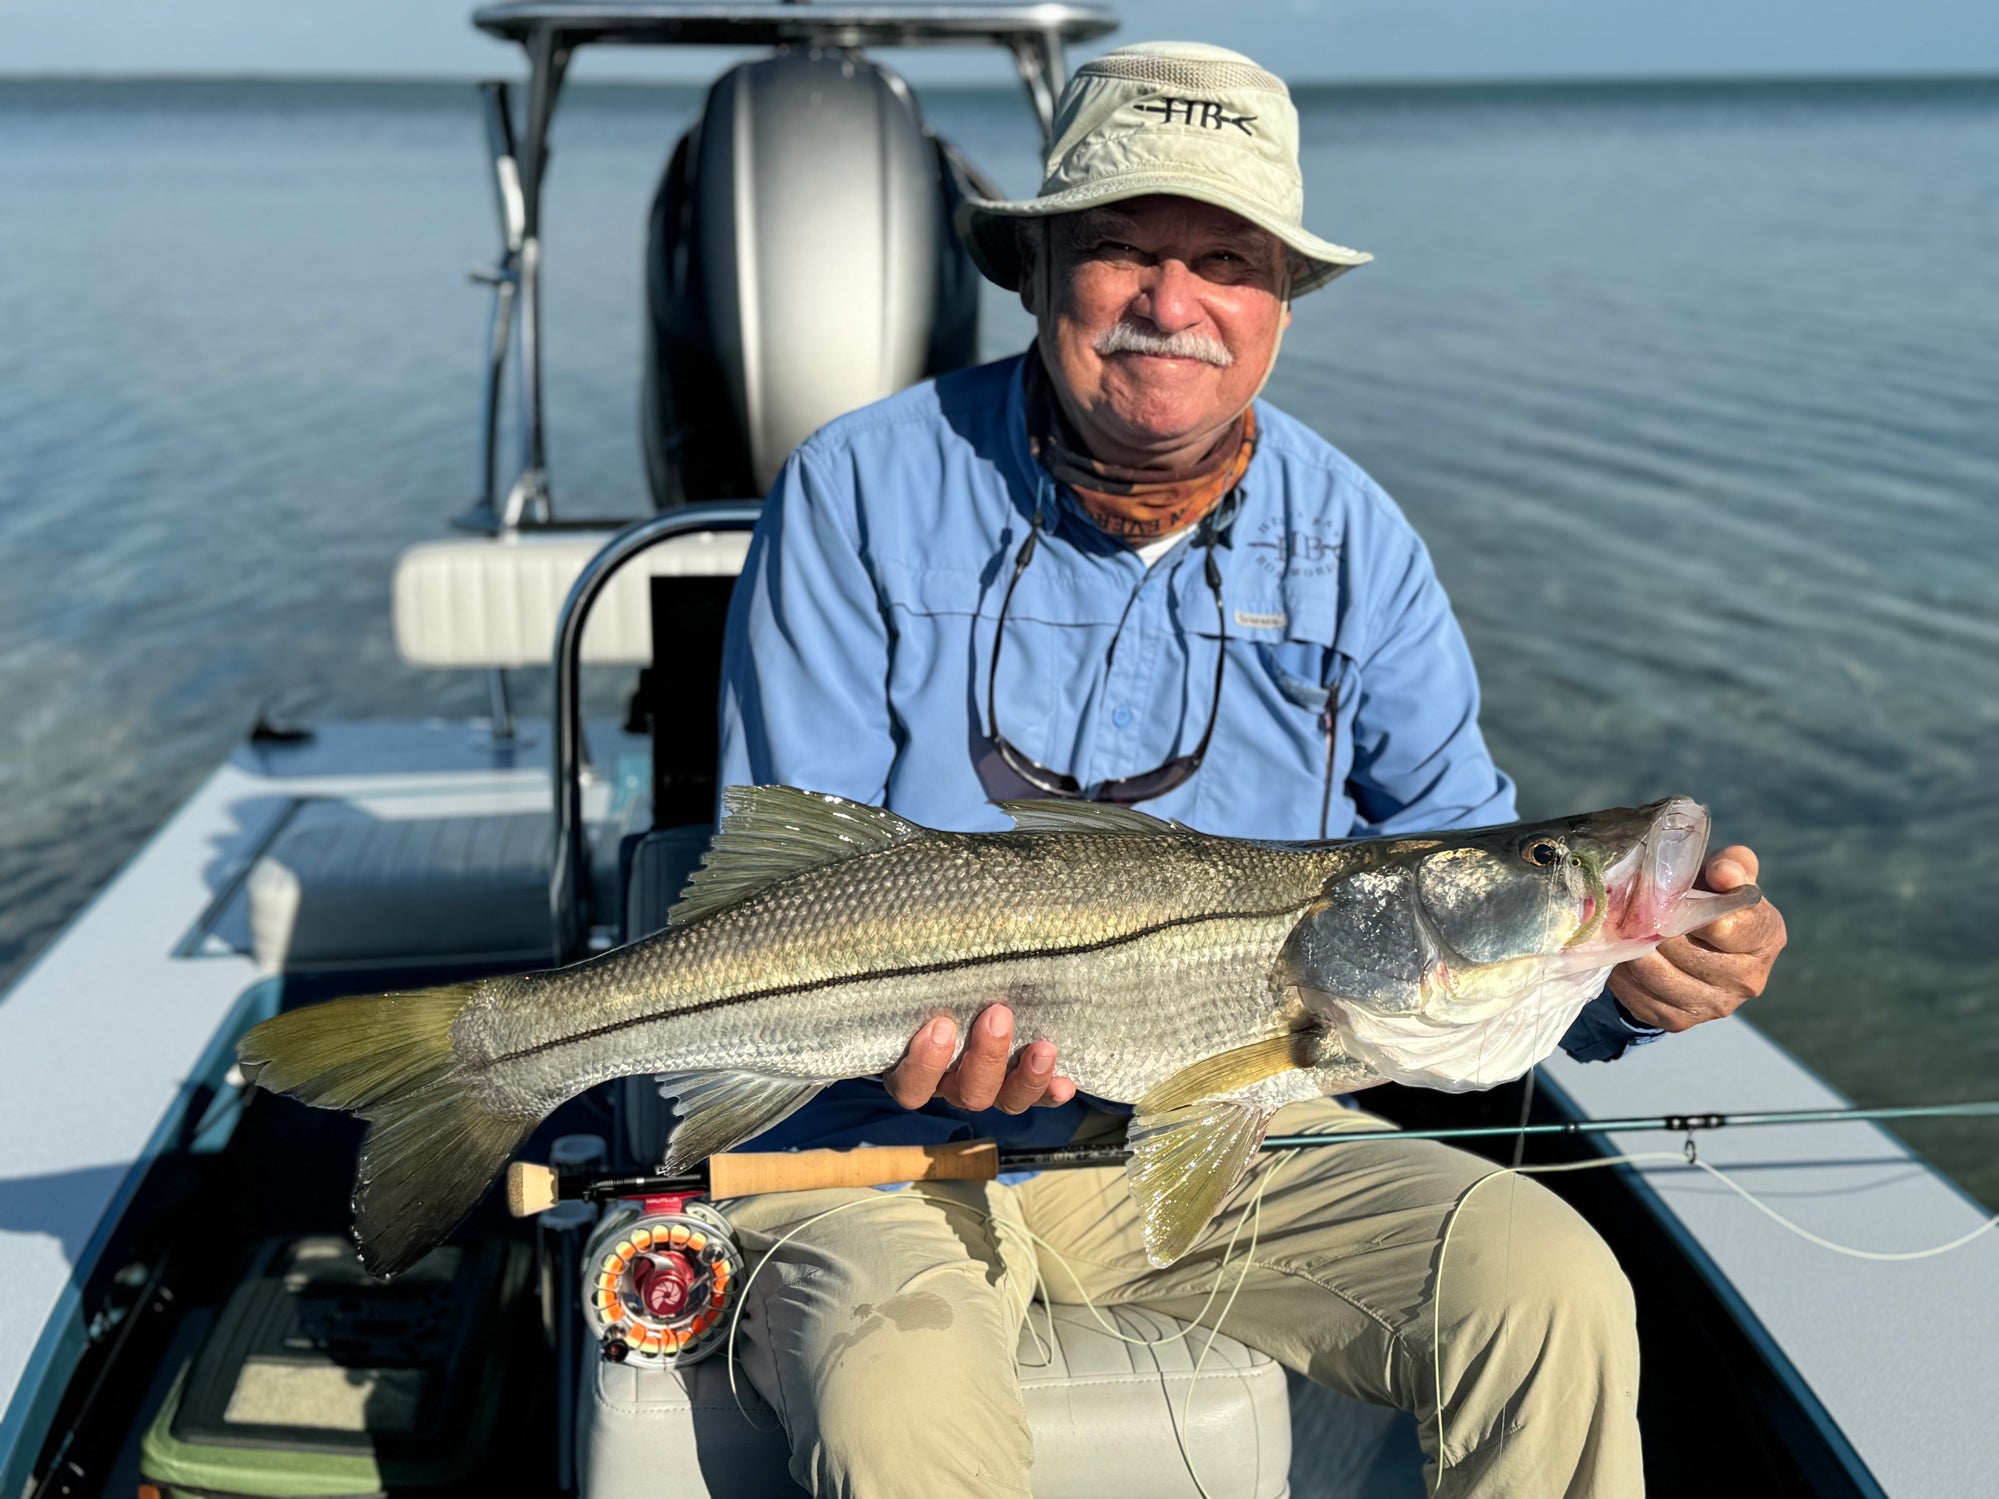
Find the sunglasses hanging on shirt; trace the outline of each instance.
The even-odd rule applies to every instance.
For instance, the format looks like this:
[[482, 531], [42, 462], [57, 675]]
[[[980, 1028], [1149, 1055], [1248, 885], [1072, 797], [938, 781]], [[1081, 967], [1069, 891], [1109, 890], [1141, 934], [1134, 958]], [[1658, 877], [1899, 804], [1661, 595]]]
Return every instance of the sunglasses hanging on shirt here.
[[1215, 602], [1219, 635], [1212, 701], [1205, 730], [1191, 753], [1177, 756], [1148, 771], [1105, 781], [1088, 789], [1075, 776], [1041, 765], [1009, 742], [999, 728], [996, 711], [996, 683], [1007, 617], [1014, 591], [1036, 552], [1043, 522], [1043, 512], [1038, 504], [1032, 516], [1029, 532], [1018, 551], [995, 628], [995, 640], [988, 676], [987, 713], [991, 743], [1003, 762], [1024, 781], [1048, 797], [1131, 805], [1160, 796], [1188, 781], [1200, 767], [1218, 721], [1227, 656], [1228, 639], [1220, 571], [1214, 552], [1222, 529], [1215, 523], [1217, 516], [1233, 512], [1233, 494], [1201, 523], [1204, 549], [1204, 575]]

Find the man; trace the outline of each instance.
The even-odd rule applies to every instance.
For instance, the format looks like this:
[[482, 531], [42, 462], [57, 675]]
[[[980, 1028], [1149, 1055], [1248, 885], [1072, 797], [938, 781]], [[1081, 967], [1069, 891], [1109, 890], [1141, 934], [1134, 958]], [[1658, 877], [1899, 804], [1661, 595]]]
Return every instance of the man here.
[[[1004, 828], [998, 797], [1096, 794], [1217, 834], [1303, 839], [1510, 821], [1514, 794], [1482, 744], [1471, 660], [1421, 543], [1382, 492], [1333, 447], [1256, 398], [1274, 362], [1292, 298], [1369, 259], [1304, 231], [1295, 114], [1282, 83], [1239, 54], [1194, 44], [1125, 48], [1080, 69], [1063, 93], [1043, 192], [1026, 203], [972, 203], [963, 229], [982, 272], [1022, 296], [1040, 335], [1027, 356], [931, 382], [835, 422], [800, 447], [774, 489], [737, 589], [724, 671], [723, 782], [787, 783], [884, 804], [932, 827]], [[1228, 1317], [1228, 1331], [1326, 1385], [1417, 1413], [1431, 1463], [1463, 1495], [1635, 1494], [1642, 1486], [1635, 1412], [1637, 1357], [1628, 1288], [1604, 1245], [1560, 1200], [1528, 1180], [1458, 1203], [1488, 1166], [1429, 1141], [1299, 1155], [1263, 1195], [1258, 1252]], [[818, 1493], [943, 1496], [1027, 1493], [1032, 1452], [1014, 1380], [1014, 1344], [1037, 1267], [1054, 1299], [1138, 1302], [1187, 1319], [1203, 1315], [1227, 1243], [1274, 1164], [1260, 1160], [1189, 1255], [1163, 1272], [1150, 1267], [1121, 1171], [1050, 1173], [1019, 1184], [747, 1199], [732, 1210], [754, 1249], [850, 1202], [777, 1249], [746, 1323], [750, 1375], [785, 1419], [797, 1480]], [[976, 1021], [960, 1061], [949, 1021], [926, 1027], [885, 1083], [843, 1084], [763, 1139], [777, 1145], [986, 1136], [1049, 1144], [1115, 1127], [1075, 1096], [1046, 1040], [1014, 1050], [1011, 1013], [997, 1003]], [[1609, 1060], [1636, 1040], [1725, 1014], [1761, 988], [1784, 938], [1781, 917], [1766, 904], [1623, 967], [1563, 1042], [1573, 1054]], [[1368, 1122], [1332, 1100], [1286, 1109], [1272, 1127], [1288, 1133]], [[1751, 851], [1732, 847], [1710, 863], [1709, 882], [1727, 889], [1757, 875]], [[1433, 1266], [1450, 1223], [1451, 1290], [1436, 1304]]]

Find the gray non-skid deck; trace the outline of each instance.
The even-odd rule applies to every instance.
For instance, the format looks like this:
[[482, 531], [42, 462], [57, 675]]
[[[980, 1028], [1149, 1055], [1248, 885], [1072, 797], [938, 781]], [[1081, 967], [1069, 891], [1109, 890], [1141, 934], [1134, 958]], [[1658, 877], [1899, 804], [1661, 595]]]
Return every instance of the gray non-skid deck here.
[[302, 799], [420, 797], [440, 815], [512, 812], [550, 804], [543, 729], [513, 747], [496, 746], [481, 726], [437, 722], [324, 726], [305, 744], [243, 745], [211, 776], [0, 1000], [0, 1287], [0, 1494], [19, 1494], [54, 1403], [85, 1342], [80, 1286], [107, 1231], [154, 1155], [183, 1128], [185, 1111], [204, 1082], [217, 1082], [233, 1060], [227, 1040], [276, 995], [249, 955], [240, 919], [241, 882], [260, 850]]

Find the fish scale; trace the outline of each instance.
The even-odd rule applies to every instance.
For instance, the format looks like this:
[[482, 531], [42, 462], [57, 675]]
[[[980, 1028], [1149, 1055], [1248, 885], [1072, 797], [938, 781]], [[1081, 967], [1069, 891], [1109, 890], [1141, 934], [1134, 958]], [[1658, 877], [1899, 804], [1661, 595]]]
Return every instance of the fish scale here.
[[[636, 1071], [721, 1067], [825, 1080], [886, 1070], [930, 1018], [951, 1014], [962, 1036], [977, 1011], [1002, 1000], [1014, 1007], [1018, 1041], [1054, 1040], [1077, 1085], [1104, 1096], [1141, 1093], [1191, 1055], [1207, 1055], [1283, 1029], [1284, 1004], [1269, 980], [1279, 951], [1299, 916], [1346, 854], [1336, 849], [1280, 849], [1194, 835], [1020, 833], [983, 838], [927, 832], [905, 843], [798, 874], [732, 908], [546, 977], [495, 983], [490, 998], [468, 1009], [453, 1039], [468, 1056], [495, 1068], [494, 1085], [546, 1108], [592, 1084]], [[504, 1059], [529, 1046], [534, 1054], [516, 1063]]]

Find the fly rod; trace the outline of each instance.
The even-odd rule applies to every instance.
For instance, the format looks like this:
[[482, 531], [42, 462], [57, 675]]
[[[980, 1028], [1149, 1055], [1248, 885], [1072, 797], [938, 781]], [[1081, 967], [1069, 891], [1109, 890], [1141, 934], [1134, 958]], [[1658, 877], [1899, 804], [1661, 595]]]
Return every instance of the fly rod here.
[[[1077, 1169], [1124, 1164], [1131, 1154], [1123, 1143], [1004, 1151], [991, 1139], [940, 1144], [717, 1154], [691, 1173], [616, 1176], [562, 1175], [549, 1166], [517, 1161], [508, 1168], [506, 1186], [508, 1209], [516, 1217], [534, 1216], [563, 1200], [602, 1201], [626, 1197], [704, 1193], [719, 1199], [768, 1192], [873, 1186], [925, 1180], [992, 1180], [1003, 1172]], [[1999, 1099], [1940, 1105], [1735, 1112], [1692, 1112], [1519, 1125], [1473, 1126], [1426, 1130], [1371, 1129], [1265, 1137], [1261, 1150], [1312, 1149], [1378, 1140], [1464, 1141], [1519, 1136], [1576, 1136], [1649, 1131], [1688, 1135], [1721, 1128], [1939, 1118], [1999, 1117]]]

